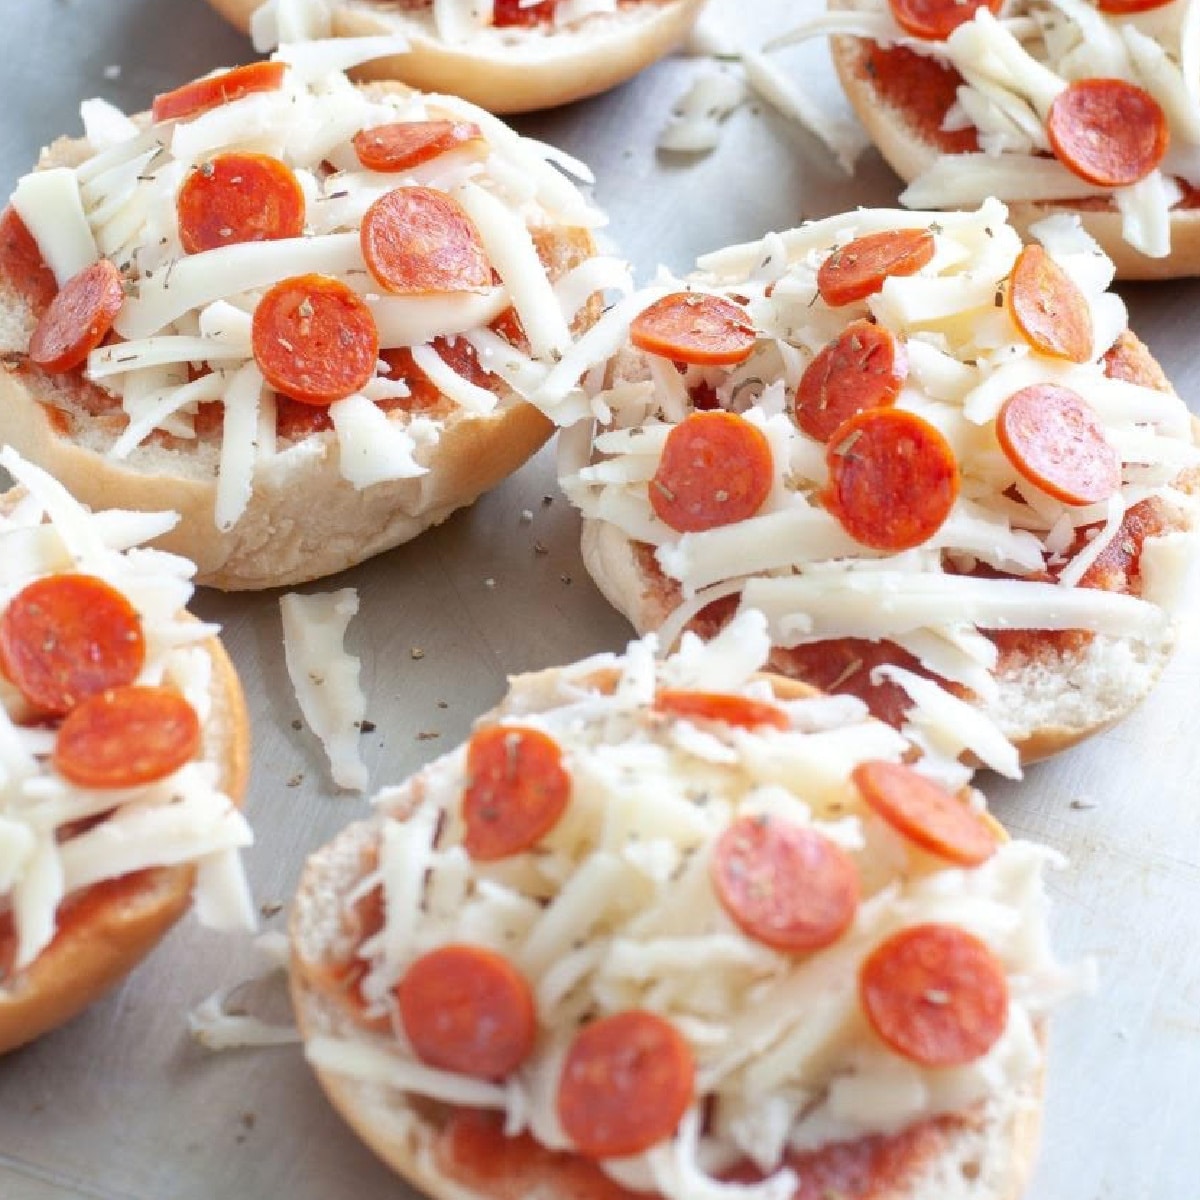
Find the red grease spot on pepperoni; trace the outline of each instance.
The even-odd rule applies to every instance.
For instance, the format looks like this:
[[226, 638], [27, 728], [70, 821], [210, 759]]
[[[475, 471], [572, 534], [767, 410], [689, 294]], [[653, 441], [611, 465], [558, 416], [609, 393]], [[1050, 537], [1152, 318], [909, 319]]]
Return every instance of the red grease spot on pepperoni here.
[[685, 292], [668, 295], [653, 303], [635, 317], [630, 326], [630, 341], [637, 348], [675, 362], [698, 365], [733, 365], [744, 361], [753, 350], [757, 337], [754, 326], [744, 309], [721, 297], [704, 293]]
[[1068, 505], [1084, 505], [1104, 501], [1119, 488], [1121, 477], [1120, 459], [1115, 449], [1106, 442], [1103, 426], [1082, 397], [1065, 387], [1041, 383], [1019, 390], [1005, 401], [996, 419], [996, 433], [1002, 449], [1018, 472], [1037, 487]]
[[29, 342], [29, 356], [32, 362], [52, 373], [68, 371], [84, 362], [91, 351], [99, 346], [111, 329], [124, 301], [122, 278], [118, 268], [108, 259], [99, 259], [73, 276], [54, 297], [40, 318]]
[[918, 546], [934, 535], [949, 515], [959, 490], [959, 474], [952, 449], [938, 429], [909, 411], [887, 408], [868, 410], [845, 422], [832, 436], [825, 456], [831, 476], [825, 503], [853, 539], [873, 548], [894, 553]]
[[366, 212], [360, 230], [362, 252], [373, 277], [390, 293], [417, 294], [468, 291], [486, 288], [492, 285], [492, 270], [477, 228], [456, 200], [442, 192], [426, 187], [400, 187], [377, 199]]
[[598, 1158], [635, 1155], [672, 1135], [691, 1102], [694, 1089], [694, 1059], [689, 1045], [675, 1027], [658, 1015], [644, 1010], [630, 1010], [592, 1022], [578, 1033], [568, 1049], [558, 1087], [557, 1111], [564, 1130], [581, 1154]]
[[797, 388], [793, 412], [795, 423], [804, 432], [818, 441], [827, 442], [844, 421], [868, 409], [894, 405], [907, 376], [907, 358], [904, 348], [889, 331], [865, 320], [851, 322], [839, 336], [822, 348], [806, 369]]
[[354, 136], [352, 144], [361, 165], [368, 170], [387, 173], [401, 172], [431, 160], [449, 151], [470, 143], [477, 143], [481, 152], [486, 151], [486, 142], [479, 127], [475, 123], [444, 120], [429, 120], [392, 123], [363, 130]]
[[963, 929], [950, 925], [931, 923], [905, 928], [880, 944], [863, 963], [859, 977], [859, 998], [873, 1030], [897, 1053], [919, 1065], [938, 1068], [963, 1065], [984, 1056], [1001, 1037], [1008, 1021], [1008, 986], [1003, 966], [985, 943]]
[[201, 744], [201, 726], [195, 710], [180, 694], [162, 687], [130, 686], [106, 690], [83, 701], [68, 714], [59, 730], [53, 756], [54, 767], [67, 779], [81, 787], [103, 789], [135, 787], [167, 777], [194, 757]]
[[983, 817], [960, 798], [905, 764], [885, 761], [869, 761], [856, 766], [850, 777], [868, 806], [908, 839], [922, 849], [959, 866], [974, 867], [989, 859], [997, 848], [996, 836]]
[[1015, 324], [1032, 347], [1040, 353], [1078, 363], [1089, 362], [1092, 352], [1093, 330], [1090, 310], [1087, 300], [1074, 282], [1040, 245], [1032, 244], [1023, 248], [1014, 265], [1008, 292], [1008, 304]]
[[263, 154], [237, 152], [218, 155], [191, 172], [177, 194], [176, 203], [182, 247], [190, 255], [228, 245], [298, 237], [303, 233], [305, 217], [305, 196], [293, 171], [279, 159]]
[[465, 826], [464, 845], [470, 857], [478, 861], [494, 861], [525, 851], [538, 842], [557, 824], [570, 798], [571, 779], [563, 764], [561, 747], [550, 736], [537, 729], [510, 725], [494, 725], [479, 731], [472, 736], [467, 753], [467, 783], [462, 802]]
[[656, 515], [671, 528], [680, 532], [700, 531], [734, 523], [755, 515], [769, 495], [773, 479], [773, 461], [769, 443], [763, 431], [741, 416], [723, 411], [693, 412], [669, 432], [657, 469], [649, 485], [649, 501]]
[[1163, 159], [1168, 145], [1168, 123], [1160, 105], [1147, 91], [1121, 79], [1090, 78], [1074, 81], [1054, 99], [1046, 118], [1047, 132], [1054, 155], [1075, 175], [1099, 186], [1115, 188], [1132, 185], [1151, 173]]
[[207, 110], [241, 98], [249, 93], [279, 90], [282, 85], [287, 65], [281, 62], [254, 62], [208, 77], [190, 82], [172, 91], [157, 95], [152, 102], [151, 115], [155, 122], [192, 118]]
[[503, 956], [477, 945], [446, 945], [423, 955], [412, 963], [397, 987], [400, 1016], [406, 1033], [419, 1060], [437, 1068], [482, 1079], [501, 1079], [517, 1068], [531, 1053], [536, 1035], [536, 1014], [531, 987], [517, 969]]
[[252, 326], [253, 353], [267, 383], [275, 390], [309, 405], [328, 405], [360, 390], [374, 375], [378, 357], [378, 335], [370, 309], [354, 291], [336, 279], [314, 274], [284, 279], [266, 292], [255, 309]]
[[829, 307], [841, 307], [866, 298], [878, 292], [888, 277], [913, 275], [932, 259], [935, 248], [934, 237], [928, 230], [911, 228], [878, 232], [857, 238], [833, 250], [817, 270], [817, 285], [820, 296]]
[[711, 876], [718, 899], [733, 921], [751, 938], [784, 952], [807, 952], [830, 945], [842, 935], [853, 920], [859, 901], [858, 871], [849, 855], [822, 833], [774, 817], [756, 816], [738, 818], [722, 833], [712, 852]]
[[132, 683], [140, 673], [146, 654], [140, 616], [125, 596], [100, 579], [89, 575], [64, 574], [45, 577], [26, 586], [10, 601], [0, 618], [0, 669], [34, 707], [47, 714], [64, 715], [89, 696]]

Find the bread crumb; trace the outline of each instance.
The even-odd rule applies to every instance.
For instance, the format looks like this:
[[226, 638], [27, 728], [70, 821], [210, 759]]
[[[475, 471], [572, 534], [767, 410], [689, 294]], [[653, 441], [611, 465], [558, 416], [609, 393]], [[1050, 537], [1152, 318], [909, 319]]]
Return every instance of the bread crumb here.
[[484, 580], [484, 584], [485, 588], [492, 589], [496, 588], [496, 582], [493, 577], [489, 577]]
[[419, 660], [424, 658], [425, 652], [423, 648], [418, 646], [414, 646], [410, 648], [410, 658], [414, 660]]
[[523, 509], [520, 515], [520, 523], [524, 525], [532, 523], [533, 517], [533, 512], [529, 509]]
[[436, 739], [440, 737], [440, 733], [435, 731], [419, 731], [416, 736], [419, 741]]
[[282, 910], [284, 906], [282, 902], [274, 901], [263, 902], [260, 906], [260, 913], [265, 919], [269, 919], [275, 916]]

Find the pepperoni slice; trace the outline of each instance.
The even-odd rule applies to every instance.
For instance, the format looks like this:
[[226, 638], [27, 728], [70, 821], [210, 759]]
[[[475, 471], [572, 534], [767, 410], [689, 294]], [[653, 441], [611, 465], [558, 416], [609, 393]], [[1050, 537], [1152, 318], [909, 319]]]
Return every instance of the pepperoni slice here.
[[1085, 505], [1105, 500], [1119, 488], [1121, 480], [1120, 458], [1116, 450], [1105, 441], [1103, 426], [1083, 398], [1070, 389], [1052, 384], [1038, 384], [1019, 390], [1005, 401], [996, 419], [996, 433], [1002, 450], [1019, 473], [1034, 485], [1067, 505]]
[[652, 304], [635, 317], [630, 326], [630, 341], [638, 349], [678, 362], [697, 365], [732, 365], [744, 361], [753, 350], [757, 337], [754, 326], [744, 309], [722, 297], [701, 293], [686, 292], [668, 295]]
[[859, 973], [859, 999], [873, 1029], [885, 1043], [903, 1057], [926, 1067], [950, 1067], [966, 1064], [983, 1056], [1002, 1036], [1008, 1019], [1008, 986], [1003, 966], [984, 942], [956, 926], [932, 923], [908, 927], [881, 943], [864, 962]]
[[37, 323], [29, 343], [29, 356], [33, 362], [51, 372], [65, 372], [83, 363], [91, 351], [100, 345], [112, 327], [124, 299], [121, 273], [110, 260], [100, 259], [75, 274], [55, 296]]
[[537, 729], [510, 725], [497, 725], [480, 730], [471, 737], [467, 753], [467, 782], [462, 801], [465, 826], [464, 845], [469, 855], [478, 862], [502, 859], [529, 849], [555, 826], [565, 810], [571, 794], [571, 779], [562, 762], [562, 750], [554, 739]]
[[9, 204], [0, 213], [0, 275], [26, 302], [36, 316], [40, 316], [52, 301], [58, 290], [57, 281], [44, 259], [38, 244], [15, 209]]
[[233, 152], [216, 156], [193, 171], [182, 184], [176, 199], [180, 236], [185, 252], [193, 254], [233, 244], [298, 237], [303, 233], [305, 217], [305, 196], [293, 171], [279, 159], [264, 154]]
[[656, 472], [649, 486], [649, 499], [654, 512], [666, 525], [680, 532], [694, 532], [734, 523], [754, 515], [769, 496], [773, 480], [773, 462], [770, 445], [763, 431], [737, 414], [721, 411], [691, 413], [668, 434]]
[[673, 1134], [693, 1097], [695, 1066], [690, 1046], [674, 1026], [656, 1014], [643, 1010], [630, 1010], [596, 1021], [581, 1030], [568, 1049], [557, 1093], [557, 1112], [564, 1130], [581, 1154], [594, 1158], [621, 1157], [640, 1153]]
[[1172, 0], [1098, 0], [1098, 7], [1100, 11], [1110, 15], [1130, 15], [1149, 11], [1169, 4]]
[[269, 386], [291, 398], [312, 405], [328, 405], [360, 390], [374, 375], [378, 359], [378, 334], [371, 312], [363, 300], [343, 282], [324, 276], [312, 274], [283, 280], [266, 292], [255, 309], [252, 325], [252, 343], [255, 358]]
[[430, 1066], [478, 1078], [499, 1079], [516, 1069], [532, 1051], [536, 1035], [536, 1010], [530, 985], [508, 959], [486, 948], [452, 943], [425, 954], [412, 963], [396, 988], [402, 1024], [417, 1057]]
[[733, 921], [749, 936], [773, 948], [789, 952], [808, 952], [832, 944], [850, 926], [858, 906], [859, 888], [856, 867], [848, 854], [823, 834], [790, 822], [766, 816], [739, 817], [722, 833], [713, 850], [710, 871], [717, 897]]
[[859, 237], [831, 252], [818, 269], [817, 285], [820, 296], [829, 307], [840, 307], [863, 299], [878, 292], [888, 277], [913, 275], [932, 259], [935, 247], [933, 234], [923, 229], [901, 229], [880, 232]]
[[172, 91], [157, 95], [152, 102], [151, 115], [155, 122], [192, 118], [210, 109], [241, 98], [250, 93], [278, 90], [282, 85], [287, 65], [281, 62], [255, 62], [188, 83]]
[[511, 27], [533, 27], [553, 19], [558, 0], [538, 0], [532, 4], [519, 0], [495, 0], [493, 11], [493, 25], [498, 28]]
[[1040, 353], [1078, 363], [1088, 362], [1092, 355], [1093, 330], [1090, 309], [1085, 297], [1071, 278], [1040, 245], [1032, 244], [1023, 248], [1016, 261], [1010, 281], [1008, 303], [1015, 324], [1032, 347]]
[[31, 705], [50, 715], [64, 715], [89, 696], [134, 682], [145, 660], [145, 646], [140, 617], [127, 598], [102, 580], [90, 575], [64, 574], [39, 579], [18, 592], [0, 617], [0, 668]]
[[905, 764], [885, 761], [870, 761], [858, 765], [851, 774], [852, 781], [869, 807], [912, 842], [929, 852], [960, 866], [975, 867], [986, 861], [996, 851], [997, 841], [992, 828], [982, 816], [958, 797]]
[[63, 777], [82, 787], [104, 789], [135, 787], [167, 777], [193, 758], [201, 744], [201, 726], [196, 712], [182, 695], [163, 687], [128, 686], [103, 691], [84, 700], [67, 715], [60, 728], [53, 755], [54, 766]]
[[871, 409], [845, 422], [832, 436], [825, 456], [831, 477], [826, 504], [853, 539], [873, 548], [894, 553], [920, 545], [936, 533], [950, 513], [959, 490], [959, 474], [952, 449], [941, 433], [929, 423], [905, 409]]
[[1072, 173], [1096, 185], [1114, 188], [1132, 185], [1151, 173], [1161, 163], [1168, 146], [1168, 124], [1163, 110], [1154, 97], [1140, 87], [1120, 79], [1088, 78], [1072, 82], [1051, 104], [1046, 121], [1047, 132], [1053, 153]]
[[666, 689], [657, 692], [654, 703], [655, 710], [674, 716], [715, 721], [743, 728], [753, 728], [767, 726], [782, 730], [789, 729], [790, 723], [787, 714], [775, 704], [733, 694]]
[[371, 272], [380, 285], [392, 293], [417, 294], [464, 291], [489, 287], [493, 281], [491, 268], [477, 228], [456, 200], [444, 193], [425, 187], [400, 187], [379, 198], [369, 208], [362, 221], [360, 235], [363, 255]]
[[985, 8], [994, 15], [998, 15], [1002, 7], [1003, 0], [889, 0], [890, 9], [898, 25], [912, 36], [926, 40], [945, 40], [958, 26], [971, 19], [979, 9]]
[[893, 405], [907, 376], [907, 356], [903, 347], [889, 331], [865, 320], [851, 322], [835, 340], [823, 347], [804, 372], [797, 389], [793, 412], [794, 421], [800, 429], [818, 441], [827, 442], [844, 421], [867, 409]]
[[482, 149], [487, 145], [481, 130], [475, 123], [444, 120], [430, 120], [392, 123], [360, 131], [351, 142], [361, 165], [368, 170], [387, 173], [401, 172], [431, 160], [449, 151], [476, 141]]

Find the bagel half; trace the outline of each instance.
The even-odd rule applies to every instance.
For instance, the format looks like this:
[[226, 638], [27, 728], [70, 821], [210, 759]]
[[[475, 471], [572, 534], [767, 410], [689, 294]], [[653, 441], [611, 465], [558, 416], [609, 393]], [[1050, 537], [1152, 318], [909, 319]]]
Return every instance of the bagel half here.
[[[410, 43], [408, 51], [372, 61], [357, 70], [362, 79], [397, 79], [422, 90], [456, 94], [497, 114], [514, 114], [554, 107], [606, 91], [627, 80], [678, 46], [686, 37], [706, 0], [619, 0], [614, 12], [593, 14], [565, 28], [484, 28], [462, 44], [452, 44], [439, 37], [430, 8], [379, 3], [370, 0], [335, 0], [331, 5], [331, 30], [334, 36], [402, 35]], [[251, 18], [262, 0], [209, 0], [213, 7], [244, 32], [250, 32]]]
[[[911, 183], [931, 167], [940, 154], [960, 152], [963, 134], [942, 134], [940, 125], [955, 98], [953, 80], [963, 81], [952, 68], [902, 47], [884, 48], [860, 38], [837, 36], [831, 39], [831, 57], [848, 100], [884, 159], [906, 183]], [[1033, 223], [1060, 212], [1077, 217], [1113, 262], [1120, 280], [1157, 280], [1200, 274], [1200, 213], [1189, 193], [1169, 214], [1170, 253], [1162, 257], [1152, 257], [1131, 246], [1122, 233], [1122, 216], [1111, 201], [1100, 196], [1077, 200], [1008, 202], [1011, 222], [1025, 236]], [[853, 0], [830, 0], [830, 9], [854, 9]], [[881, 67], [885, 61], [894, 65], [890, 71]]]
[[[109, 878], [68, 894], [57, 907], [55, 935], [26, 967], [14, 969], [17, 940], [6, 895], [0, 892], [0, 955], [5, 971], [0, 980], [0, 1054], [16, 1048], [69, 1020], [113, 987], [140, 962], [190, 908], [197, 879], [197, 863], [183, 852], [172, 865], [151, 866]], [[201, 743], [194, 760], [215, 766], [214, 791], [240, 808], [248, 779], [250, 728], [244, 698], [237, 674], [220, 641], [214, 635], [199, 644], [211, 667], [208, 678], [209, 711], [201, 726]], [[0, 514], [6, 513], [27, 493], [18, 487], [0, 498]], [[17, 706], [16, 720], [24, 719], [20, 701], [11, 693], [1, 699]], [[124, 803], [132, 794], [127, 790], [114, 796], [114, 803]], [[3, 519], [0, 515], [0, 544], [4, 539]]]
[[[1022, 627], [985, 629], [998, 655], [985, 694], [960, 680], [948, 690], [973, 705], [1017, 748], [1021, 763], [1029, 763], [1061, 751], [1120, 720], [1150, 691], [1170, 656], [1176, 633], [1175, 619], [1165, 619], [1143, 637], [1130, 636], [1121, 623], [1088, 633], [1061, 627], [1039, 633], [1035, 610], [1022, 613]], [[789, 536], [762, 528], [763, 548], [749, 557], [770, 564], [766, 571], [747, 567], [723, 575], [707, 561], [699, 595], [709, 595], [714, 603], [701, 609], [684, 594], [680, 575], [671, 576], [663, 565], [696, 562], [705, 534], [679, 534], [643, 511], [647, 497], [638, 481], [624, 484], [600, 481], [648, 479], [655, 459], [637, 457], [637, 445], [626, 441], [613, 464], [602, 447], [595, 451], [593, 466], [567, 478], [568, 492], [584, 512], [582, 547], [584, 561], [602, 593], [641, 633], [667, 626], [675, 638], [683, 625], [706, 637], [715, 633], [737, 605], [738, 575], [766, 589], [771, 579], [809, 570], [799, 548], [790, 562], [778, 539]], [[1155, 408], [1159, 395], [1170, 395], [1183, 467], [1166, 486], [1157, 488], [1148, 510], [1135, 510], [1125, 520], [1116, 544], [1127, 557], [1086, 573], [1087, 587], [1138, 597], [1145, 595], [1140, 559], [1144, 543], [1190, 545], [1194, 537], [1197, 427], [1145, 346], [1125, 328], [1107, 353], [1086, 369], [1137, 387], [1133, 402]], [[874, 628], [871, 614], [865, 614], [857, 633], [847, 620], [836, 634], [780, 641], [771, 655], [770, 668], [832, 691], [847, 691], [868, 701], [876, 715], [899, 726], [915, 708], [913, 697], [873, 676], [878, 668], [905, 670], [937, 679], [939, 672], [914, 648], [905, 649]], [[819, 302], [805, 310], [814, 268], [828, 247], [847, 238], [837, 232], [841, 222], [865, 221], [862, 229], [877, 229], [891, 214], [866, 214], [834, 219], [782, 235], [795, 241], [795, 259], [782, 284], [795, 290], [794, 308], [761, 317], [771, 329], [794, 321], [788, 353], [799, 360], [787, 385], [775, 395], [773, 412], [792, 413], [797, 378], [836, 330], [839, 311], [847, 322], [864, 314], [859, 304], [831, 309]], [[781, 385], [770, 335], [759, 331], [758, 348], [744, 364], [723, 372], [691, 367], [686, 386], [717, 390], [721, 404], [737, 411], [753, 406], [732, 397]], [[759, 298], [765, 281], [743, 275], [739, 266], [751, 263], [753, 246], [724, 250], [701, 261], [710, 268], [690, 278], [690, 287], [743, 299], [752, 314], [770, 312], [768, 301]], [[627, 349], [614, 360], [611, 376], [615, 435], [646, 420], [638, 412], [662, 419], [653, 398], [637, 397], [636, 388], [648, 388], [649, 355]], [[795, 464], [802, 480], [808, 480], [829, 451], [796, 428], [794, 420], [779, 429]], [[744, 545], [750, 546], [752, 522], [785, 512], [789, 488], [810, 489], [818, 509], [823, 479], [791, 485], [782, 477], [761, 513], [745, 523]], [[906, 382], [912, 399], [899, 401], [920, 410], [930, 400], [917, 377]], [[993, 434], [983, 442], [970, 433], [972, 453], [1001, 455]], [[849, 564], [861, 553], [864, 567], [879, 557], [875, 552], [855, 551], [852, 544], [835, 551]], [[977, 574], [975, 558], [950, 567], [951, 573]], [[972, 483], [972, 503], [986, 503], [988, 485]], [[877, 319], [885, 327], [895, 310], [882, 298]], [[928, 410], [938, 419], [951, 419], [952, 413], [938, 401]], [[628, 417], [620, 415], [621, 397], [636, 397]], [[822, 609], [825, 627], [839, 626], [838, 615]], [[767, 239], [758, 262], [781, 250]], [[1019, 575], [993, 563], [999, 578]], [[1030, 583], [1053, 577], [1025, 571]], [[653, 388], [666, 387], [662, 371], [653, 378]], [[687, 405], [668, 420], [679, 421], [691, 411]], [[964, 478], [973, 478], [972, 462], [965, 459]], [[1164, 604], [1164, 610], [1178, 611], [1178, 597]], [[1000, 321], [985, 310], [972, 319]], [[1058, 570], [1048, 553], [1042, 570]], [[889, 280], [900, 297], [904, 279]], [[854, 588], [846, 576], [847, 597], [853, 603]], [[1047, 592], [1041, 603], [1053, 605], [1056, 595]], [[639, 530], [645, 530], [662, 548], [657, 549]], [[923, 215], [911, 214], [907, 223], [919, 222]], [[999, 222], [987, 226], [998, 238]], [[827, 242], [815, 231], [829, 229]], [[1047, 372], [1060, 370], [1047, 360]], [[989, 764], [1005, 771], [1002, 760]]]
[[[294, 1009], [322, 1088], [343, 1118], [378, 1155], [411, 1184], [438, 1200], [501, 1200], [534, 1193], [554, 1198], [589, 1195], [625, 1200], [646, 1192], [628, 1190], [590, 1160], [566, 1150], [550, 1150], [528, 1133], [505, 1138], [501, 1116], [410, 1094], [387, 1082], [393, 1039], [378, 1023], [365, 1030], [331, 980], [363, 932], [349, 933], [345, 914], [366, 894], [380, 851], [384, 817], [401, 823], [421, 818], [424, 807], [447, 803], [445, 758], [381, 798], [381, 816], [352, 825], [308, 860], [290, 916], [291, 978]], [[966, 1110], [930, 1116], [893, 1132], [832, 1142], [785, 1158], [800, 1176], [800, 1197], [836, 1195], [845, 1200], [918, 1200], [936, 1195], [951, 1200], [1015, 1200], [1021, 1194], [1036, 1147], [1043, 1078], [1038, 1070], [1018, 1086], [970, 1105]], [[537, 714], [580, 701], [589, 691], [612, 692], [617, 672], [593, 663], [513, 679], [509, 698], [477, 724], [480, 729], [504, 718], [537, 724]], [[771, 693], [778, 699], [828, 701], [793, 680], [767, 675]], [[335, 1067], [332, 1056], [315, 1046], [333, 1041], [362, 1052], [352, 1077]], [[747, 1183], [764, 1177], [746, 1166], [721, 1173]], [[437, 828], [451, 831], [459, 818], [443, 815]], [[454, 845], [458, 833], [438, 834], [438, 846]], [[721, 691], [708, 673], [705, 686]]]
[[[129, 421], [118, 400], [74, 371], [54, 376], [33, 365], [24, 354], [40, 312], [0, 269], [0, 345], [8, 351], [0, 368], [0, 438], [47, 469], [90, 507], [178, 511], [181, 522], [157, 544], [195, 562], [198, 582], [227, 590], [288, 586], [337, 572], [408, 540], [468, 504], [520, 467], [549, 438], [555, 424], [496, 374], [485, 381], [497, 399], [491, 411], [468, 409], [427, 383], [422, 372], [412, 376], [435, 395], [412, 414], [394, 410], [388, 424], [413, 420], [436, 431], [413, 454], [421, 470], [357, 487], [345, 477], [337, 435], [324, 411], [286, 401], [301, 415], [297, 431], [287, 435], [281, 423], [276, 453], [255, 463], [246, 505], [232, 525], [216, 525], [223, 434], [220, 421], [187, 440], [157, 430], [123, 459], [110, 452]], [[528, 230], [549, 286], [596, 253], [589, 227], [546, 219], [547, 209], [538, 206], [544, 222]], [[44, 153], [39, 167], [78, 166], [91, 156], [87, 144], [61, 140]], [[361, 93], [373, 102], [401, 104], [413, 95], [400, 84], [371, 85]], [[596, 317], [598, 300], [580, 307], [570, 324], [577, 335]], [[555, 186], [585, 213], [587, 205], [561, 176]], [[518, 144], [514, 136], [488, 116], [497, 137], [507, 146]], [[313, 414], [324, 420], [318, 427], [306, 423]]]

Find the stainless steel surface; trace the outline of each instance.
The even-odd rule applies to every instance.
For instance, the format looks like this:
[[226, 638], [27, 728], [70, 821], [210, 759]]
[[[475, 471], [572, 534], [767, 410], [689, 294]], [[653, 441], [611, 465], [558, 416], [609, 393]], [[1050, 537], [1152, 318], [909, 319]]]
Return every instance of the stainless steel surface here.
[[[1200, 688], [1200, 633], [1191, 632], [1155, 695], [1121, 727], [1030, 773], [1020, 788], [985, 779], [1000, 816], [1019, 834], [1042, 839], [1068, 853], [1072, 866], [1053, 880], [1057, 942], [1064, 957], [1096, 956], [1103, 976], [1099, 996], [1069, 1005], [1054, 1026], [1046, 1129], [1029, 1200], [1194, 1200], [1200, 1192], [1200, 750], [1194, 713]], [[116, 993], [70, 1025], [0, 1063], [0, 1198], [143, 1200], [383, 1198], [406, 1194], [329, 1110], [294, 1047], [210, 1054], [191, 1044], [183, 1014], [217, 986], [235, 983], [259, 968], [249, 945], [184, 923]], [[375, 785], [397, 780], [465, 734], [473, 716], [499, 698], [506, 675], [622, 646], [629, 630], [593, 589], [578, 560], [576, 518], [555, 490], [552, 455], [545, 453], [497, 491], [421, 539], [313, 589], [355, 585], [363, 608], [350, 629], [376, 729], [363, 740]], [[683, 271], [698, 252], [849, 206], [894, 202], [895, 181], [873, 154], [847, 179], [815, 142], [753, 101], [730, 118], [720, 148], [704, 160], [656, 156], [653, 139], [694, 64], [674, 59], [609, 96], [522, 123], [524, 128], [586, 158], [597, 171], [597, 195], [613, 216], [610, 231], [644, 277], [660, 261]], [[76, 103], [100, 94], [131, 110], [144, 107], [155, 92], [250, 55], [246, 44], [198, 0], [0, 0], [7, 60], [0, 81], [0, 192], [6, 192], [46, 140], [79, 129]], [[332, 791], [316, 741], [292, 725], [298, 714], [281, 659], [277, 593], [200, 596], [201, 614], [222, 622], [254, 712], [255, 758], [248, 810], [259, 840], [247, 859], [256, 899], [265, 906], [288, 899], [303, 857], [366, 806]], [[1133, 320], [1194, 408], [1200, 395], [1200, 362], [1195, 358], [1200, 282], [1128, 289]], [[717, 0], [729, 28], [747, 36], [780, 27], [796, 10], [783, 0], [761, 0], [758, 7]], [[790, 58], [811, 76], [827, 73], [821, 50]]]

